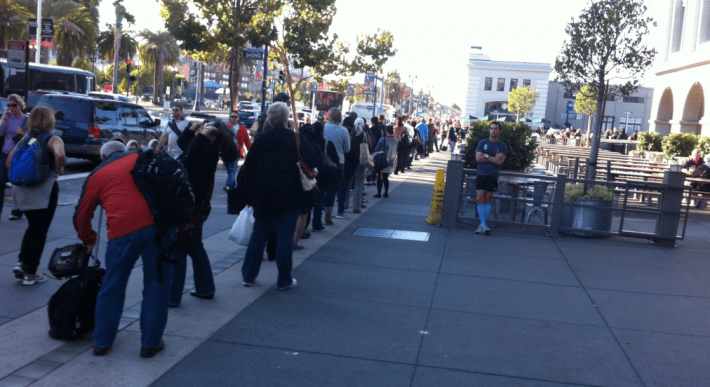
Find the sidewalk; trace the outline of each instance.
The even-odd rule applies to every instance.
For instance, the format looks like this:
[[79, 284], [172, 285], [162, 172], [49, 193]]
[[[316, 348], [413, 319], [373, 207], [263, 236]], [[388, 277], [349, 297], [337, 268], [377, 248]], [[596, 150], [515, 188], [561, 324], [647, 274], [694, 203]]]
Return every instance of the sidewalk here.
[[[373, 199], [374, 190], [368, 186], [368, 206], [362, 215], [352, 214], [303, 243], [307, 248], [294, 253], [294, 274], [299, 286], [286, 292], [275, 291], [275, 265], [265, 261], [254, 288], [241, 287], [240, 266], [244, 251], [225, 238], [234, 217], [226, 214], [225, 194], [215, 198], [215, 208], [206, 225], [205, 243], [216, 274], [217, 293], [214, 300], [200, 300], [186, 295], [180, 308], [171, 309], [165, 337], [166, 350], [151, 359], [139, 359], [140, 331], [136, 322], [142, 273], [136, 269], [129, 284], [122, 327], [110, 354], [100, 358], [92, 356], [90, 338], [72, 344], [49, 339], [46, 311], [42, 303], [25, 312], [13, 310], [36, 298], [47, 304], [54, 280], [28, 289], [0, 278], [3, 294], [0, 316], [9, 320], [0, 326], [0, 385], [67, 385], [172, 386], [219, 385], [260, 386], [548, 386], [571, 385], [606, 386], [708, 386], [710, 347], [710, 263], [706, 257], [710, 242], [710, 224], [701, 218], [690, 223], [687, 238], [674, 249], [660, 249], [642, 240], [616, 237], [591, 241], [574, 237], [549, 238], [538, 231], [511, 226], [494, 227], [490, 236], [475, 235], [472, 229], [447, 230], [426, 224], [436, 168], [445, 168], [449, 153], [444, 151], [414, 165], [414, 172], [394, 177], [389, 198]], [[74, 236], [69, 219], [54, 220], [51, 243], [63, 245]], [[3, 243], [0, 252], [0, 272], [9, 272], [17, 251]], [[0, 225], [3, 240], [25, 229], [3, 220]], [[223, 182], [224, 170], [217, 177], [218, 186]]]

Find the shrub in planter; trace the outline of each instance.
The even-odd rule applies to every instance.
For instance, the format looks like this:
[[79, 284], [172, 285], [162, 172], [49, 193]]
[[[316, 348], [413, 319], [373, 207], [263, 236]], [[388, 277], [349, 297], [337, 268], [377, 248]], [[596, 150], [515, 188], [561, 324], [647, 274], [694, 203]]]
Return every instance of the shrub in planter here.
[[567, 184], [565, 187], [565, 199], [569, 201], [584, 200], [613, 200], [614, 195], [612, 190], [607, 187], [600, 185], [595, 185], [588, 189], [586, 193], [584, 191], [584, 185], [579, 183], [574, 184]]
[[[535, 141], [531, 136], [531, 127], [522, 123], [517, 123], [501, 122], [501, 128], [500, 141], [504, 142], [507, 146], [508, 153], [505, 161], [500, 170], [523, 171], [532, 164], [535, 158], [534, 150], [537, 146]], [[490, 133], [489, 129], [491, 122], [489, 121], [470, 122], [467, 142], [465, 146], [466, 164], [466, 168], [477, 168], [475, 156], [476, 147], [481, 140], [489, 137]]]
[[710, 137], [704, 136], [699, 136], [698, 138], [698, 142], [696, 147], [699, 151], [702, 156], [704, 156], [710, 154]]
[[673, 133], [663, 137], [662, 142], [663, 155], [666, 160], [674, 160], [678, 157], [688, 157], [696, 147], [698, 142], [698, 136], [692, 133]]
[[641, 132], [638, 137], [639, 143], [637, 149], [642, 156], [648, 151], [654, 152], [658, 152], [662, 151], [662, 141], [661, 136], [659, 132]]

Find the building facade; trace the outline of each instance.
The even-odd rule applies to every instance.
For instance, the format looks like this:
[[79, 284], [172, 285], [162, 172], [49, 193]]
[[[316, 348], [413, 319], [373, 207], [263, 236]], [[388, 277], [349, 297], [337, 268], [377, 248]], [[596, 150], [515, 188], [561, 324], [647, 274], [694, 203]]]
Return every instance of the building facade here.
[[653, 102], [652, 115], [649, 121], [653, 131], [666, 135], [670, 133], [692, 133], [710, 137], [710, 121], [704, 116], [707, 101], [704, 95], [704, 87], [710, 85], [710, 0], [667, 0], [668, 20], [665, 37], [659, 44], [659, 54], [654, 69], [655, 75], [654, 84], [657, 95]]
[[[480, 47], [472, 47], [467, 66], [469, 73], [465, 115], [471, 115], [476, 117], [495, 116], [500, 119], [508, 116], [515, 119], [515, 113], [508, 111], [508, 95], [514, 88], [529, 86], [540, 93], [536, 104], [526, 118], [533, 119], [544, 118], [545, 114], [548, 95], [549, 75], [553, 69], [549, 63], [538, 63], [499, 61], [492, 61], [489, 55], [484, 54]], [[539, 123], [533, 123], [534, 126], [539, 126]]]
[[[608, 99], [606, 103], [602, 123], [603, 130], [610, 129], [615, 127], [626, 130], [630, 135], [634, 130], [649, 131], [649, 120], [651, 116], [653, 95], [653, 88], [641, 87], [631, 96], [617, 98], [616, 100]], [[588, 116], [571, 111], [567, 112], [567, 107], [570, 103], [574, 106], [576, 95], [567, 93], [563, 84], [556, 82], [549, 82], [548, 97], [545, 116], [550, 122], [550, 126], [554, 128], [567, 128], [571, 126], [582, 129], [586, 131], [589, 125]]]

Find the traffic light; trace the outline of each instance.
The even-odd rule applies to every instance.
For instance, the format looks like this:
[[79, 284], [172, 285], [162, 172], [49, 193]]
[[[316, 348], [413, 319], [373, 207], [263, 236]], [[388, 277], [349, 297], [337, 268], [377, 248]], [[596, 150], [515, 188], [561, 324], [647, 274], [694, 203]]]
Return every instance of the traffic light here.
[[126, 69], [128, 74], [130, 75], [132, 69], [132, 65], [131, 60], [126, 60]]
[[281, 71], [279, 71], [279, 82], [282, 86], [284, 83], [284, 73], [281, 69]]

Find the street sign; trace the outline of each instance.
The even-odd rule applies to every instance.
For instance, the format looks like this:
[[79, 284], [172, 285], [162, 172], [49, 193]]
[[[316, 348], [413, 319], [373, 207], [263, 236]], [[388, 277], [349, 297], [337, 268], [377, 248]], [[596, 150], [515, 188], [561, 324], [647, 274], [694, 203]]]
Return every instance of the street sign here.
[[7, 57], [8, 63], [12, 65], [23, 66], [25, 65], [25, 58], [26, 42], [22, 41], [8, 41], [7, 44], [8, 49], [7, 53]]
[[257, 48], [244, 48], [244, 59], [247, 60], [261, 60], [263, 57], [263, 49]]
[[274, 90], [275, 88], [275, 82], [271, 81], [269, 85], [269, 89]]
[[318, 91], [316, 94], [315, 104], [316, 110], [321, 111], [327, 111], [331, 108], [342, 108], [343, 100], [344, 96], [342, 92], [326, 91]]
[[319, 87], [317, 82], [313, 82], [311, 86], [311, 90], [314, 91], [318, 91], [319, 89]]
[[573, 101], [569, 101], [567, 102], [567, 106], [566, 110], [569, 111], [573, 111], [574, 109], [574, 103]]
[[364, 94], [369, 95], [373, 95], [376, 93], [375, 86], [375, 77], [374, 73], [368, 73], [365, 78], [363, 90]]
[[[45, 47], [53, 47], [53, 40], [54, 32], [53, 19], [49, 18], [47, 19], [42, 19], [40, 35], [41, 35], [40, 42], [40, 46]], [[28, 19], [29, 29], [29, 37], [32, 45], [37, 46], [37, 30], [38, 24], [36, 18], [31, 18], [33, 19]]]

